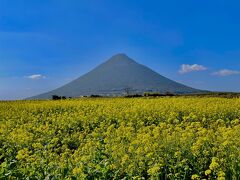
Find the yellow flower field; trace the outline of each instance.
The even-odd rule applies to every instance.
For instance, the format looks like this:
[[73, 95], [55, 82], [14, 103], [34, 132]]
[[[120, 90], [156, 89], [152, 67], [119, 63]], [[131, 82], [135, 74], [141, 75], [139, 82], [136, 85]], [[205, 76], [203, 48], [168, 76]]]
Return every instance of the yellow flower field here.
[[173, 97], [169, 98], [155, 98], [151, 99], [143, 98], [92, 98], [58, 101], [28, 101], [0, 102], [0, 179], [124, 179], [231, 179], [235, 180], [240, 179], [240, 99], [208, 98], [194, 98]]

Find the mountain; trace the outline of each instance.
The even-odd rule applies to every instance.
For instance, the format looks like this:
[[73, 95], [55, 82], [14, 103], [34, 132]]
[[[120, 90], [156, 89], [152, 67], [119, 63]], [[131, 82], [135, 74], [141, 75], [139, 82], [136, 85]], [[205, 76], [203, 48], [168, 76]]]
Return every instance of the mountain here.
[[138, 63], [124, 54], [117, 54], [112, 57], [104, 63], [100, 65], [91, 71], [75, 80], [61, 87], [46, 93], [41, 94], [28, 99], [50, 99], [54, 95], [70, 97], [76, 97], [88, 95], [121, 95], [125, 93], [123, 92], [129, 91], [129, 93], [159, 92], [162, 93], [166, 92], [170, 92], [180, 94], [198, 93], [202, 91], [184, 85], [171, 80], [155, 72], [149, 68], [145, 66]]

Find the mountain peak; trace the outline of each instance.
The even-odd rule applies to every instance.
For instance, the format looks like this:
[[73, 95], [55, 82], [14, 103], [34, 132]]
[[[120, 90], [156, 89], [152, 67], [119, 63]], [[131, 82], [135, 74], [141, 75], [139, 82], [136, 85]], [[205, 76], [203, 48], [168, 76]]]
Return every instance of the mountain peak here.
[[114, 55], [113, 54], [112, 58], [130, 58], [124, 53], [119, 53]]
[[119, 53], [111, 57], [108, 61], [109, 62], [135, 62], [133, 59], [129, 58], [126, 54], [122, 53]]

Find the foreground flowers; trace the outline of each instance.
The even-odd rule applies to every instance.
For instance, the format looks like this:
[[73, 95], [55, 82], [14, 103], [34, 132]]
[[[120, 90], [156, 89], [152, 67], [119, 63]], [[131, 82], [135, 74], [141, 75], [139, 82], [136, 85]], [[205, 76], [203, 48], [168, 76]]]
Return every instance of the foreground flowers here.
[[0, 179], [19, 177], [18, 178], [42, 179], [46, 178], [55, 179], [90, 179], [94, 178], [111, 179], [133, 178], [172, 179], [240, 179], [240, 99], [200, 98], [171, 98], [149, 99], [123, 99], [119, 98], [111, 99], [91, 99], [56, 101], [34, 101], [0, 102]]

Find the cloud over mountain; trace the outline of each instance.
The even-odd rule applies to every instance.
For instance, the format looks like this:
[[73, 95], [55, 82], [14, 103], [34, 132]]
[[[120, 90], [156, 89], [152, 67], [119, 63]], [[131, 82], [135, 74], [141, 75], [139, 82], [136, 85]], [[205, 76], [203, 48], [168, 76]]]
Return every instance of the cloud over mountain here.
[[26, 78], [33, 80], [45, 79], [47, 77], [41, 74], [34, 74], [32, 75], [26, 76]]
[[208, 69], [205, 67], [206, 66], [195, 64], [191, 65], [187, 64], [182, 64], [179, 71], [180, 74], [184, 74], [196, 71], [203, 71]]
[[236, 75], [240, 74], [240, 71], [225, 69], [217, 71], [213, 73], [212, 74], [212, 75], [219, 76], [225, 76]]

